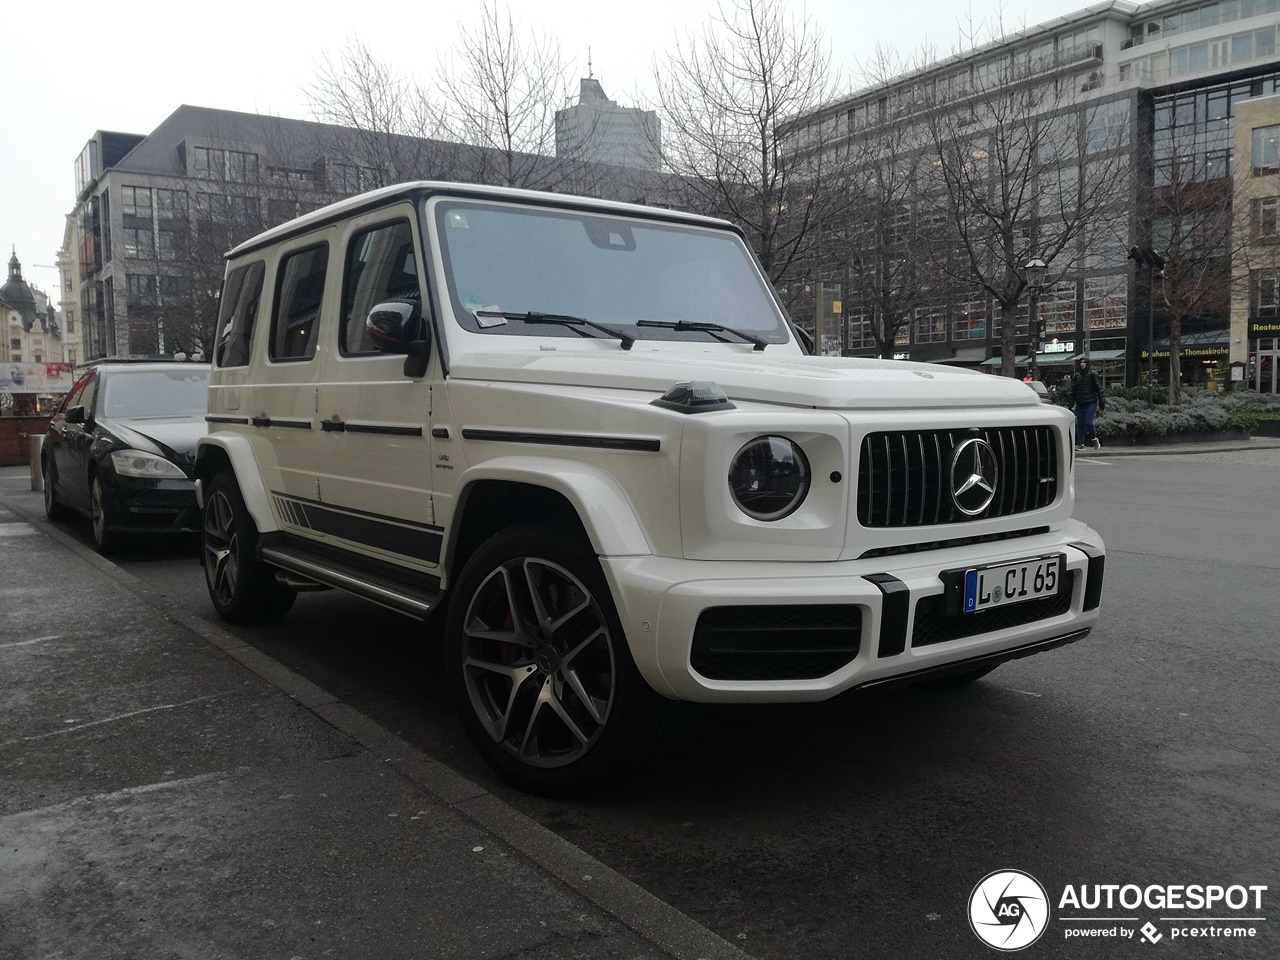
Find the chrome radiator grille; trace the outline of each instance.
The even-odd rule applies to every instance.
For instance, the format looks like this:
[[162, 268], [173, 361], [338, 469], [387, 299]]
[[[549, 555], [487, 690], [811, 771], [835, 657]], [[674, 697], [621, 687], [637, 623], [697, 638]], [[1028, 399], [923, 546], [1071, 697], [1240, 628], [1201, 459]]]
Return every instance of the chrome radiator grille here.
[[[859, 457], [857, 517], [864, 527], [909, 527], [956, 523], [1012, 515], [1042, 508], [1052, 503], [1059, 493], [1059, 444], [1051, 426], [1020, 427], [873, 433], [864, 438]], [[952, 498], [951, 460], [956, 446], [975, 436], [988, 442], [996, 459], [995, 495], [988, 507], [975, 517], [958, 510]]]

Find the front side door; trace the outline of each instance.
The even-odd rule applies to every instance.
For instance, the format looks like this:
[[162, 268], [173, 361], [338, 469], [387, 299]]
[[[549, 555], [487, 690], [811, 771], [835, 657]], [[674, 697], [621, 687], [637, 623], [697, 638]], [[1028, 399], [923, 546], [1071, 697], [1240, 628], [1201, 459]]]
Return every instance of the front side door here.
[[340, 540], [343, 548], [425, 573], [434, 573], [438, 569], [441, 535], [435, 524], [431, 488], [431, 425], [432, 375], [406, 376], [404, 354], [380, 350], [364, 324], [372, 308], [389, 300], [409, 301], [428, 312], [430, 303], [422, 278], [423, 249], [410, 204], [404, 203], [352, 219], [344, 225], [340, 254], [342, 270], [338, 315], [332, 343], [325, 343], [319, 388], [319, 424], [324, 466], [320, 489], [327, 534]]
[[[89, 510], [88, 472], [95, 404], [99, 380], [98, 371], [94, 370], [89, 372], [68, 396], [65, 407], [54, 417], [46, 443], [52, 447], [48, 455], [53, 467], [57, 492], [60, 500], [82, 511]], [[66, 411], [75, 407], [83, 409], [84, 423], [70, 423], [65, 420]]]

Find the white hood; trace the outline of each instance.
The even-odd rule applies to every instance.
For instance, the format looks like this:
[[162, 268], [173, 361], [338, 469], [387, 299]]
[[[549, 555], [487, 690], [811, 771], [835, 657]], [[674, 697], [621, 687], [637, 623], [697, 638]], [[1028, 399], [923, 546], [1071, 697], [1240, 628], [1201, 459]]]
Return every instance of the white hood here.
[[733, 400], [825, 409], [1037, 405], [1038, 397], [1020, 381], [941, 365], [870, 359], [799, 356], [778, 351], [775, 356], [745, 349], [738, 353], [645, 350], [639, 342], [632, 351], [560, 348], [538, 352], [477, 352], [449, 358], [449, 377], [456, 379], [640, 390], [660, 395], [681, 381], [714, 381]]

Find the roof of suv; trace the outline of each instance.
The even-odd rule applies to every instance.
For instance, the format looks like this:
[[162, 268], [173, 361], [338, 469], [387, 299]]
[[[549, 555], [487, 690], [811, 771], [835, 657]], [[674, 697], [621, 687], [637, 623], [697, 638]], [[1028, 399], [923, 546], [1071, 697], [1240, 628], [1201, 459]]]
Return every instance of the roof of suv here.
[[517, 201], [527, 204], [574, 208], [596, 212], [657, 218], [683, 223], [738, 231], [737, 227], [727, 221], [675, 210], [566, 194], [482, 185], [431, 181], [414, 181], [386, 187], [339, 201], [269, 229], [241, 243], [227, 253], [229, 259], [278, 241], [346, 218], [372, 207], [381, 206], [398, 199], [416, 200], [422, 197], [438, 194], [477, 199]]

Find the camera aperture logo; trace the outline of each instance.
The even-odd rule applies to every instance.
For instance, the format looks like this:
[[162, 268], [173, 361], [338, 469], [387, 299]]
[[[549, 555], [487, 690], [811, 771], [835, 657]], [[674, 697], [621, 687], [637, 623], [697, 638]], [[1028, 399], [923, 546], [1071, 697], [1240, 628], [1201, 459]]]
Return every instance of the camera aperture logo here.
[[976, 885], [969, 899], [969, 920], [974, 933], [986, 944], [996, 949], [1009, 952], [1025, 949], [1039, 939], [1047, 927], [1049, 916], [1049, 900], [1044, 888], [1036, 879], [1020, 870], [999, 870], [987, 875]]

